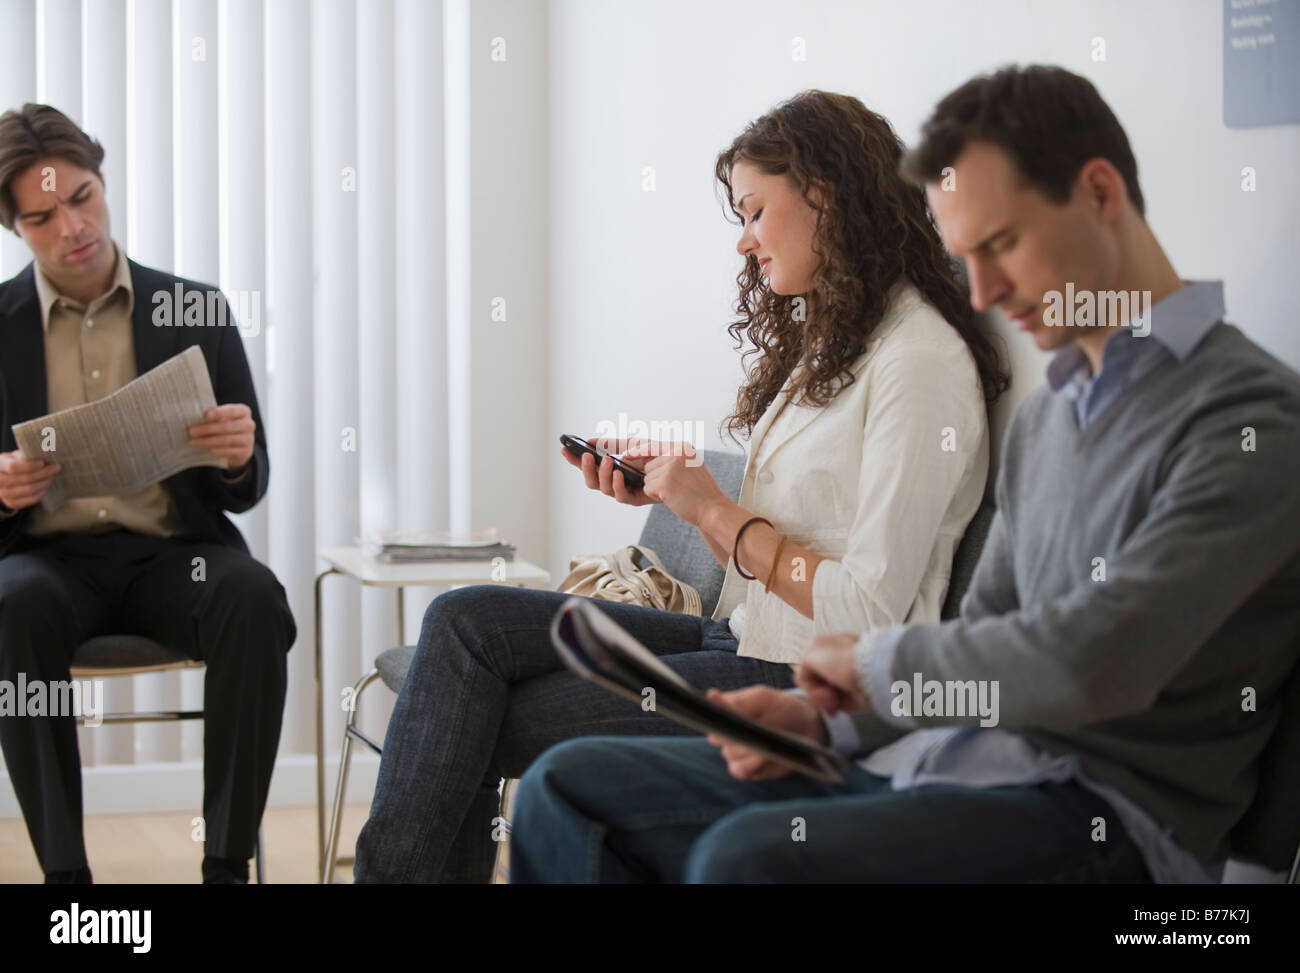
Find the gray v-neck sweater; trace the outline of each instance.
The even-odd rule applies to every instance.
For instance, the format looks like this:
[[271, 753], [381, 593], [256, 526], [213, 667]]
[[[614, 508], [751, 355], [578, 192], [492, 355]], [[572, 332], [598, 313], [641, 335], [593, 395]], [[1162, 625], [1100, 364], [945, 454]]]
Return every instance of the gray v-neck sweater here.
[[[1069, 401], [1040, 387], [1021, 405], [1008, 431], [997, 491], [998, 511], [958, 621], [907, 627], [900, 636], [889, 672], [892, 680], [998, 680], [1001, 725], [1050, 755], [1073, 754], [1090, 779], [1112, 786], [1145, 810], [1203, 863], [1224, 861], [1230, 832], [1254, 797], [1260, 756], [1278, 721], [1280, 689], [1300, 656], [1300, 376], [1245, 338], [1237, 328], [1220, 322], [1184, 362], [1171, 359], [1132, 385], [1081, 431]], [[916, 726], [979, 725], [979, 716], [917, 717]]]

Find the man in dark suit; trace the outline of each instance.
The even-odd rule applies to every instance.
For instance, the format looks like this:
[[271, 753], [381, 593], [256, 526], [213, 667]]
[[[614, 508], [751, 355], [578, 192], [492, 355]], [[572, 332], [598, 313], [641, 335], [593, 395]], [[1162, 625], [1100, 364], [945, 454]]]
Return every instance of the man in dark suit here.
[[[266, 493], [269, 469], [265, 437], [242, 340], [224, 300], [209, 300], [212, 289], [131, 262], [111, 237], [101, 169], [103, 148], [50, 106], [29, 104], [0, 116], [0, 222], [28, 243], [35, 261], [0, 286], [0, 679], [15, 684], [67, 680], [73, 651], [85, 639], [109, 632], [141, 634], [205, 662], [204, 882], [238, 882], [246, 880], [278, 746], [287, 677], [286, 654], [297, 634], [283, 589], [269, 569], [252, 558], [240, 533], [222, 511], [247, 511]], [[11, 425], [103, 397], [193, 344], [202, 348], [218, 405], [189, 430], [191, 442], [228, 461], [228, 467], [193, 467], [131, 495], [72, 499], [51, 510], [40, 504], [60, 466], [18, 451]], [[73, 715], [0, 715], [0, 746], [47, 882], [90, 882], [83, 838], [80, 763]]]

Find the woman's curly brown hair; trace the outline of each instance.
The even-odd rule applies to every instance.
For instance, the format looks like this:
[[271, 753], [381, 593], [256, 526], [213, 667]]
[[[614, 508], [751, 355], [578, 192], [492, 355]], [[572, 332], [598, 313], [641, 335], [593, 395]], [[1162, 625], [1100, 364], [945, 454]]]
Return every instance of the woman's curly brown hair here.
[[[909, 279], [962, 337], [972, 353], [986, 399], [991, 403], [1007, 388], [1010, 379], [991, 341], [976, 328], [966, 289], [956, 280], [952, 261], [936, 232], [923, 190], [906, 182], [898, 170], [905, 149], [888, 121], [852, 97], [810, 89], [797, 95], [751, 123], [717, 159], [715, 174], [733, 214], [739, 219], [730, 179], [733, 166], [742, 160], [771, 175], [786, 175], [818, 213], [813, 248], [821, 262], [808, 295], [773, 294], [751, 253], [736, 280], [741, 290], [734, 310], [743, 317], [727, 327], [739, 350], [747, 339], [751, 346], [744, 354], [747, 380], [738, 393], [735, 411], [722, 424], [734, 439], [738, 429], [748, 435], [801, 361], [806, 367], [800, 387], [793, 390], [793, 401], [822, 408], [854, 379], [850, 370], [885, 313], [889, 289], [901, 278]], [[815, 184], [825, 196], [820, 208], [808, 195]], [[800, 296], [806, 301], [800, 321], [794, 313]]]

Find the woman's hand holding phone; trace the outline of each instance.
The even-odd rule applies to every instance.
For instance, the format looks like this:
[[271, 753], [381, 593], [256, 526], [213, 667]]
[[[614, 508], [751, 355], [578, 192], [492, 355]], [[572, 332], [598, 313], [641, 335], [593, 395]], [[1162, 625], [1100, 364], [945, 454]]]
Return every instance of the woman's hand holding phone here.
[[693, 445], [685, 442], [675, 443], [654, 442], [643, 440], [629, 440], [623, 453], [624, 460], [643, 466], [645, 473], [644, 493], [656, 500], [662, 502], [684, 521], [698, 528], [707, 509], [717, 504], [733, 503], [718, 486]]
[[[563, 449], [566, 461], [582, 470], [588, 486], [629, 505], [644, 505], [661, 501], [684, 521], [698, 527], [705, 511], [713, 504], [732, 502], [717, 485], [692, 444], [655, 442], [635, 439], [594, 438], [578, 446], [573, 436], [564, 438], [576, 444]], [[644, 485], [638, 488], [629, 487], [622, 472], [618, 469], [612, 456], [606, 455], [598, 461], [588, 450], [576, 456], [574, 450], [583, 446], [620, 454], [620, 462], [643, 471]]]
[[[572, 440], [576, 446], [564, 445], [561, 452], [566, 462], [582, 471], [587, 486], [628, 505], [639, 506], [652, 504], [659, 501], [647, 495], [642, 487], [629, 487], [623, 472], [617, 469], [612, 452], [617, 451], [616, 444], [622, 442], [605, 438], [591, 437], [590, 441], [579, 440], [575, 437], [562, 437], [562, 441]], [[583, 446], [593, 446], [607, 453], [598, 461], [591, 451], [576, 452]], [[628, 466], [639, 469], [642, 464], [629, 461], [622, 459]]]

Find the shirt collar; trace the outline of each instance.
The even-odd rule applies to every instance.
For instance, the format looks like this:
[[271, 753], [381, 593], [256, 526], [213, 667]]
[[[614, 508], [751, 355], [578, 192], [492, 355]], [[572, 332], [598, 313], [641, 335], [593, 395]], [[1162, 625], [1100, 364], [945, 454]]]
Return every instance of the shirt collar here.
[[[1224, 318], [1225, 306], [1222, 281], [1184, 281], [1184, 286], [1151, 307], [1149, 313], [1149, 333], [1142, 337], [1130, 329], [1108, 341], [1103, 351], [1103, 368], [1110, 357], [1121, 350], [1115, 342], [1155, 339], [1173, 354], [1179, 362], [1186, 360], [1213, 326]], [[1080, 382], [1074, 378], [1082, 371], [1081, 380], [1086, 380], [1091, 374], [1091, 366], [1086, 355], [1076, 342], [1071, 342], [1054, 355], [1047, 369], [1047, 379], [1052, 392], [1060, 392], [1068, 387], [1077, 390]]]
[[[51, 310], [56, 301], [63, 300], [81, 309], [81, 303], [63, 295], [45, 275], [38, 264], [35, 268], [35, 286], [37, 291], [43, 329], [48, 334]], [[128, 262], [122, 249], [114, 243], [116, 261], [114, 277], [107, 291], [91, 304], [103, 302], [119, 290], [124, 290], [127, 298], [127, 314], [130, 315], [133, 309], [134, 294]]]

